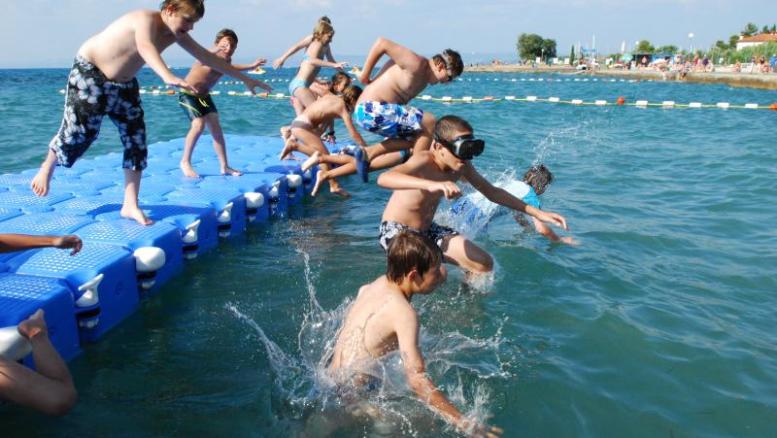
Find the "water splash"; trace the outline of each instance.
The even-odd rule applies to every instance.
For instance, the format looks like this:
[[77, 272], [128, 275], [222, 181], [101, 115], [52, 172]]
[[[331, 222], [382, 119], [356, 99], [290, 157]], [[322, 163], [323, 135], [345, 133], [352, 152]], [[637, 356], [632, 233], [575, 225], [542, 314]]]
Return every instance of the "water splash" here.
[[[298, 355], [287, 354], [270, 338], [256, 321], [241, 311], [236, 303], [226, 303], [225, 308], [239, 320], [253, 329], [267, 354], [277, 390], [289, 410], [278, 415], [298, 420], [302, 435], [325, 436], [330, 432], [363, 435], [366, 429], [377, 435], [393, 436], [398, 435], [418, 436], [419, 432], [439, 429], [439, 420], [408, 388], [399, 354], [394, 352], [377, 360], [383, 384], [380, 390], [370, 394], [359, 392], [360, 400], [347, 397], [342, 387], [338, 386], [328, 371], [327, 362], [332, 355], [340, 326], [352, 301], [349, 297], [334, 310], [325, 311], [317, 300], [314, 275], [308, 254], [303, 250], [298, 250], [304, 262], [304, 274], [308, 296], [304, 317], [298, 335]], [[474, 339], [460, 333], [431, 334], [422, 329], [420, 340], [430, 374], [435, 378], [443, 377], [446, 381], [455, 375], [456, 383], [443, 386], [467, 417], [477, 421], [487, 419], [490, 394], [487, 385], [490, 379], [512, 378], [503, 360], [501, 326], [495, 335], [487, 339]]]

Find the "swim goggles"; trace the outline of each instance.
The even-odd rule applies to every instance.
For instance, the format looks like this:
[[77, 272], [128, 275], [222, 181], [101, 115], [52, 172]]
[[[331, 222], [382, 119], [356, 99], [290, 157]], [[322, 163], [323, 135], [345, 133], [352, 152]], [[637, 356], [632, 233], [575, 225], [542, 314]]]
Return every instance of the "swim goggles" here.
[[485, 145], [485, 140], [477, 139], [471, 134], [460, 136], [448, 141], [441, 138], [435, 134], [433, 139], [447, 148], [453, 155], [462, 160], [470, 160], [479, 155], [483, 152]]

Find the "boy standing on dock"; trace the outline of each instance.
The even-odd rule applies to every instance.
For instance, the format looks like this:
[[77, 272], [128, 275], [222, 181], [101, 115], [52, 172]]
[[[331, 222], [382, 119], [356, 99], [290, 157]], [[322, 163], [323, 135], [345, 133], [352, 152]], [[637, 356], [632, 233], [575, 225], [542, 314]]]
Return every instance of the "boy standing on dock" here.
[[[229, 167], [228, 163], [224, 137], [219, 118], [218, 112], [210, 94], [210, 90], [219, 80], [223, 74], [219, 71], [196, 60], [184, 80], [198, 90], [196, 94], [182, 89], [179, 98], [179, 104], [191, 121], [191, 127], [185, 139], [185, 146], [180, 165], [183, 174], [187, 177], [198, 178], [199, 176], [192, 167], [191, 158], [195, 146], [206, 125], [213, 139], [213, 145], [220, 164], [220, 171], [222, 175], [240, 176], [242, 172]], [[237, 48], [238, 38], [235, 32], [230, 29], [223, 29], [217, 33], [215, 40], [215, 46], [209, 51], [229, 64], [232, 62], [232, 56]], [[250, 64], [242, 65], [231, 64], [234, 69], [242, 71], [249, 71], [265, 64], [266, 60], [260, 58]], [[270, 87], [260, 82], [262, 88], [269, 91]]]
[[51, 177], [56, 165], [71, 167], [97, 137], [104, 116], [108, 115], [117, 127], [124, 147], [123, 165], [125, 178], [125, 192], [121, 215], [144, 225], [152, 223], [138, 206], [138, 194], [142, 171], [147, 165], [146, 131], [136, 75], [145, 63], [169, 85], [195, 93], [200, 91], [173, 74], [162, 59], [160, 53], [172, 44], [177, 43], [197, 59], [221, 72], [242, 80], [250, 91], [263, 84], [245, 75], [194, 41], [188, 33], [204, 14], [204, 0], [163, 0], [159, 11], [138, 10], [127, 13], [112, 23], [104, 30], [86, 41], [80, 48], [69, 76], [63, 120], [58, 132], [50, 143], [47, 156], [31, 184], [32, 191], [40, 197], [48, 194]]

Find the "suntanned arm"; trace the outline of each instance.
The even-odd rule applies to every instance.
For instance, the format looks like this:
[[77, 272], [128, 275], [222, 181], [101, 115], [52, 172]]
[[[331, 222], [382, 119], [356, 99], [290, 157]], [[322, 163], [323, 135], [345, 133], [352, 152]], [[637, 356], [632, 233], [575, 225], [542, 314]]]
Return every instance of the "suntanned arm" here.
[[407, 162], [395, 167], [389, 171], [382, 174], [378, 177], [377, 184], [382, 187], [393, 190], [425, 190], [431, 192], [440, 192], [444, 194], [446, 198], [451, 199], [461, 196], [461, 191], [457, 185], [450, 181], [434, 181], [414, 176], [418, 170], [427, 165], [428, 155], [424, 154], [414, 154]]
[[[348, 64], [343, 62], [339, 63], [332, 61], [327, 61], [322, 59], [316, 58], [310, 58], [305, 61], [319, 67], [328, 67], [337, 69], [341, 69]], [[313, 41], [310, 45], [317, 52], [319, 46], [320, 48], [321, 42], [317, 41]]]
[[462, 169], [462, 177], [466, 179], [472, 186], [492, 202], [502, 205], [517, 211], [523, 212], [543, 222], [554, 224], [566, 230], [568, 229], [565, 218], [557, 213], [549, 212], [545, 212], [527, 204], [512, 195], [503, 189], [494, 186], [484, 178], [479, 173], [470, 162], [466, 162]]
[[193, 40], [188, 34], [184, 34], [178, 38], [178, 44], [193, 56], [204, 64], [218, 71], [223, 74], [239, 79], [244, 82], [247, 88], [253, 92], [255, 87], [259, 87], [269, 91], [273, 88], [261, 81], [255, 80], [236, 69], [223, 59], [212, 53]]
[[313, 39], [313, 34], [307, 36], [302, 39], [297, 43], [291, 47], [279, 58], [272, 62], [273, 68], [277, 69], [283, 66], [283, 65], [288, 58], [300, 50], [310, 45]]
[[333, 63], [336, 63], [335, 57], [334, 59], [331, 49], [331, 46], [327, 46], [327, 48], [325, 54], [325, 58], [329, 61]]
[[138, 49], [138, 52], [146, 63], [166, 84], [184, 89], [194, 93], [198, 92], [195, 88], [191, 86], [184, 80], [174, 75], [167, 66], [162, 58], [160, 53], [152, 41], [155, 23], [150, 17], [144, 15], [142, 21], [135, 27], [135, 43]]
[[0, 253], [37, 248], [50, 247], [65, 249], [72, 249], [71, 255], [78, 253], [82, 247], [82, 242], [80, 238], [74, 235], [58, 236], [38, 236], [19, 234], [0, 234]]
[[237, 70], [244, 71], [250, 71], [255, 69], [260, 66], [264, 65], [266, 63], [266, 59], [262, 58], [257, 58], [253, 63], [249, 64], [232, 64], [232, 67]]
[[345, 104], [341, 103], [341, 109], [340, 116], [343, 121], [345, 126], [354, 142], [360, 146], [365, 147], [367, 146], [366, 143], [354, 125], [351, 118], [351, 114], [346, 108]]
[[405, 70], [414, 71], [421, 68], [425, 59], [409, 49], [393, 42], [383, 37], [379, 37], [371, 48], [364, 63], [363, 71], [359, 79], [365, 86], [371, 82], [370, 75], [372, 70], [380, 59], [384, 54], [388, 56], [401, 68]]

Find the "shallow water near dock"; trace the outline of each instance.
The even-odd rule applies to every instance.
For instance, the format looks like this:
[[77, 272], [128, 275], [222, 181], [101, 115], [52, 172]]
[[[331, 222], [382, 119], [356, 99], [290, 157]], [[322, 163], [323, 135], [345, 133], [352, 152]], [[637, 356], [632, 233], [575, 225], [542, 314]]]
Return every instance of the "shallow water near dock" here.
[[[469, 287], [457, 271], [433, 294], [413, 301], [420, 313], [430, 375], [465, 412], [504, 428], [506, 436], [584, 436], [597, 437], [714, 436], [761, 437], [777, 435], [777, 230], [777, 152], [773, 133], [777, 112], [760, 110], [684, 109], [575, 106], [536, 102], [495, 102], [452, 104], [417, 100], [412, 103], [439, 116], [455, 113], [469, 120], [488, 146], [473, 163], [487, 177], [496, 181], [508, 171], [520, 175], [534, 162], [545, 162], [556, 178], [543, 198], [543, 208], [566, 215], [578, 247], [551, 245], [539, 235], [525, 232], [507, 215], [498, 215], [473, 239], [495, 257], [497, 268], [492, 282], [482, 288]], [[385, 270], [385, 257], [376, 240], [377, 228], [389, 192], [376, 187], [374, 174], [368, 186], [352, 178], [342, 181], [354, 197], [345, 201], [323, 193], [290, 218], [253, 228], [189, 264], [183, 274], [141, 304], [140, 310], [69, 364], [79, 392], [79, 405], [65, 418], [47, 418], [15, 407], [0, 406], [1, 436], [322, 436], [456, 436], [401, 385], [401, 374], [392, 377], [397, 389], [383, 405], [392, 421], [357, 421], [332, 431], [321, 425], [336, 414], [324, 409], [309, 366], [319, 348], [337, 308]], [[770, 105], [777, 100], [777, 92], [675, 83], [575, 80], [561, 75], [465, 74], [462, 81], [428, 88], [425, 93], [435, 96], [530, 96], [613, 101], [619, 96], [634, 100]], [[37, 167], [60, 122], [67, 69], [0, 71], [0, 174]], [[244, 91], [242, 85], [218, 85], [223, 94], [214, 97], [225, 131], [230, 134], [278, 136], [278, 127], [294, 118], [289, 102], [225, 95], [228, 90]], [[184, 136], [189, 126], [174, 97], [143, 95], [150, 144]], [[101, 136], [86, 155], [92, 157], [121, 148], [115, 127], [106, 119]], [[209, 143], [200, 142], [194, 155], [216, 158]], [[144, 69], [139, 78], [142, 85], [158, 85], [160, 80]], [[292, 70], [270, 71], [262, 79], [289, 79]], [[285, 94], [287, 82], [269, 82]], [[322, 325], [309, 324], [312, 313], [321, 318]], [[340, 123], [337, 136], [345, 140], [346, 132]], [[317, 339], [315, 346], [300, 340]]]

